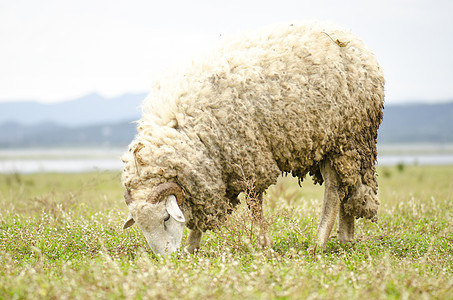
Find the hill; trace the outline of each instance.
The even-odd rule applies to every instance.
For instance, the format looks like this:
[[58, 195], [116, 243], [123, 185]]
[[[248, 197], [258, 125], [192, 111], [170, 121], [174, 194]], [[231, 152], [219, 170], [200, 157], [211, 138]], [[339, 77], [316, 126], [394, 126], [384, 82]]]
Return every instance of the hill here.
[[68, 101], [51, 104], [44, 104], [32, 101], [16, 102], [0, 102], [0, 124], [5, 123], [17, 123], [21, 125], [33, 125], [41, 123], [53, 123], [65, 126], [83, 126], [97, 124], [112, 123], [122, 121], [137, 120], [140, 115], [140, 111], [138, 107], [146, 96], [146, 94], [127, 94], [113, 98], [106, 98], [96, 94], [91, 94], [80, 98]]
[[379, 130], [379, 142], [384, 144], [397, 143], [436, 143], [440, 144], [449, 143], [453, 143], [453, 101], [445, 103], [426, 104], [389, 105], [384, 110], [384, 116], [382, 124]]
[[[131, 94], [109, 99], [93, 94], [76, 100], [54, 104], [41, 104], [34, 102], [0, 103], [0, 148], [42, 147], [107, 146], [125, 146], [133, 139], [136, 131], [134, 121], [140, 117], [140, 113], [137, 107], [146, 96], [142, 94]], [[453, 143], [453, 101], [447, 103], [423, 104], [387, 105], [384, 110], [384, 118], [379, 133], [379, 144], [390, 144], [433, 143], [440, 144]]]
[[11, 122], [0, 124], [0, 148], [20, 148], [43, 147], [78, 147], [85, 146], [89, 147], [110, 146], [125, 146], [132, 140], [136, 132], [136, 126], [132, 121], [128, 122], [124, 122], [100, 124], [101, 125], [90, 125], [78, 127], [70, 127], [58, 124], [46, 122], [35, 125], [24, 125]]

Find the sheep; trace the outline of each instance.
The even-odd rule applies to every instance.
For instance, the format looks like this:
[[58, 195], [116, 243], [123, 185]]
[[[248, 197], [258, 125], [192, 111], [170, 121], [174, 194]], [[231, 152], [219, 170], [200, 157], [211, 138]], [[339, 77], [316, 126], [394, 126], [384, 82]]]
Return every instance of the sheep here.
[[[289, 173], [302, 180], [308, 173], [318, 185], [325, 183], [324, 202], [315, 245], [324, 249], [336, 219], [339, 214], [339, 240], [346, 243], [354, 239], [354, 218], [366, 218], [376, 222], [379, 204], [375, 171], [377, 131], [382, 119], [384, 103], [384, 81], [383, 74], [372, 52], [352, 33], [332, 24], [315, 22], [275, 26], [231, 39], [216, 51], [194, 63], [169, 79], [158, 81], [142, 106], [143, 114], [137, 125], [137, 135], [122, 158], [125, 163], [122, 178], [129, 213], [124, 229], [136, 222], [144, 234], [151, 249], [158, 254], [172, 253], [180, 247], [185, 225], [190, 229], [187, 250], [192, 253], [199, 248], [203, 231], [217, 229], [239, 203], [238, 196], [241, 192], [250, 192], [243, 179], [252, 180], [255, 197], [247, 197], [246, 201], [254, 217], [254, 222], [263, 223], [262, 204], [263, 194], [281, 173]], [[270, 246], [271, 242], [264, 229], [262, 246]]]

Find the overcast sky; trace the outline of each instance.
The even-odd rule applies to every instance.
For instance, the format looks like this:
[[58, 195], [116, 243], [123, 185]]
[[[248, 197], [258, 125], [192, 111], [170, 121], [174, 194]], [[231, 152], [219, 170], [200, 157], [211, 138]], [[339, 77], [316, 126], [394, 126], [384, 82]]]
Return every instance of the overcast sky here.
[[290, 22], [298, 20], [330, 20], [350, 29], [366, 42], [374, 51], [384, 71], [386, 78], [386, 103], [406, 102], [410, 100], [443, 101], [453, 98], [453, 1], [449, 0], [341, 0], [277, 0], [178, 1], [114, 0], [0, 0], [0, 101], [31, 100], [50, 102], [69, 100], [94, 92], [111, 97], [127, 93], [148, 92], [154, 78], [169, 67], [177, 65], [193, 56], [204, 48], [217, 42], [224, 36], [278, 22]]

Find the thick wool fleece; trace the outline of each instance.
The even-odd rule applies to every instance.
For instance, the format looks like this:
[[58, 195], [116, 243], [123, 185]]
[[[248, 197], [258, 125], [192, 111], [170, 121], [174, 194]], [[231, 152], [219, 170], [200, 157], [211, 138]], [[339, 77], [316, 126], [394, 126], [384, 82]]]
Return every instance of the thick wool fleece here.
[[122, 181], [125, 187], [131, 190], [133, 198], [145, 198], [150, 189], [162, 182], [175, 181], [185, 190], [186, 198], [182, 208], [189, 214], [189, 228], [203, 230], [212, 229], [221, 224], [232, 207], [238, 203], [237, 196], [244, 189], [243, 178], [255, 180], [256, 192], [264, 192], [282, 172], [289, 172], [301, 179], [308, 173], [319, 183], [323, 181], [319, 169], [320, 162], [328, 157], [339, 176], [342, 204], [352, 216], [375, 219], [379, 205], [375, 171], [377, 131], [382, 118], [384, 94], [384, 81], [382, 72], [373, 54], [359, 39], [349, 32], [329, 24], [296, 24], [276, 27], [242, 36], [227, 43], [215, 53], [168, 80], [158, 82], [143, 104], [143, 114], [138, 126], [138, 134], [124, 157], [125, 164]]

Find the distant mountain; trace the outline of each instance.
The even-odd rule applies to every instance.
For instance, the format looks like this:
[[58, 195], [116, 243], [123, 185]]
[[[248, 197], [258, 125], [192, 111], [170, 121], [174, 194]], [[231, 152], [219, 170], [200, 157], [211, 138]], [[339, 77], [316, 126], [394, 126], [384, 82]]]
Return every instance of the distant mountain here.
[[128, 145], [136, 134], [136, 125], [132, 122], [128, 122], [108, 123], [100, 125], [93, 125], [78, 127], [69, 127], [53, 123], [41, 123], [37, 125], [23, 125], [16, 123], [9, 122], [0, 124], [0, 148], [15, 148], [48, 147], [73, 147], [90, 146], [94, 147], [107, 146], [124, 146]]
[[105, 98], [97, 94], [91, 94], [81, 98], [69, 101], [52, 104], [43, 104], [36, 102], [0, 102], [0, 124], [8, 122], [12, 122], [24, 125], [30, 125], [42, 123], [53, 123], [68, 126], [82, 126], [109, 123], [128, 120], [137, 120], [140, 116], [140, 111], [138, 107], [146, 96], [146, 94], [128, 94], [113, 98]]
[[453, 143], [453, 101], [445, 103], [429, 104], [419, 104], [389, 105], [384, 108], [384, 116], [382, 124], [379, 130], [379, 135], [378, 139], [380, 143], [386, 144], [391, 143]]
[[[125, 146], [132, 140], [136, 133], [134, 121], [139, 119], [141, 113], [137, 108], [145, 97], [144, 95], [126, 95], [111, 99], [105, 99], [98, 95], [89, 95], [78, 100], [48, 105], [30, 102], [24, 103], [0, 103], [0, 148], [79, 146]], [[380, 144], [411, 143], [453, 143], [453, 101], [448, 103], [424, 104], [387, 105], [384, 110], [384, 119], [379, 131], [378, 139]]]

